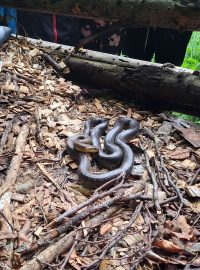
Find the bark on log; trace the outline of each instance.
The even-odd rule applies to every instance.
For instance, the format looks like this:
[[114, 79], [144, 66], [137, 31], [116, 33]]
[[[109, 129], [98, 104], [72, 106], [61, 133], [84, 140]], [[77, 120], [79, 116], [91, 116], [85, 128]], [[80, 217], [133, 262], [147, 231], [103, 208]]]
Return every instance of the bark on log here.
[[[161, 64], [132, 59], [124, 57], [107, 54], [88, 50], [85, 50], [75, 55], [73, 55], [65, 60], [74, 79], [79, 82], [102, 89], [110, 89], [117, 94], [122, 93], [123, 97], [125, 96], [129, 97], [131, 101], [142, 101], [145, 105], [151, 103], [161, 109], [178, 111], [195, 115], [200, 116], [200, 72], [172, 66], [169, 64]], [[59, 48], [62, 53], [67, 54], [71, 52], [73, 48], [69, 46], [55, 44], [48, 42], [39, 42], [40, 46], [54, 49]], [[28, 40], [32, 43], [37, 44], [37, 41], [29, 38]]]
[[50, 13], [80, 17], [91, 18], [95, 19], [100, 18], [108, 20], [127, 22], [137, 26], [144, 26], [170, 28], [183, 30], [200, 30], [200, 0], [193, 1], [189, 0], [148, 0], [144, 1], [132, 0], [86, 0], [52, 0], [1, 0], [1, 6], [13, 7], [20, 9], [45, 12]]
[[113, 61], [114, 64], [107, 62], [111, 62], [111, 58], [108, 56], [99, 55], [96, 59], [101, 58], [101, 62], [91, 60], [81, 58], [74, 56], [65, 61], [66, 62], [74, 78], [78, 78], [78, 81], [92, 85], [97, 88], [111, 89], [128, 97], [136, 101], [143, 101], [145, 106], [148, 102], [152, 104], [158, 109], [178, 111], [195, 115], [200, 116], [200, 72], [193, 72], [175, 67], [171, 67], [167, 64], [161, 65], [131, 59], [127, 59], [127, 62]]

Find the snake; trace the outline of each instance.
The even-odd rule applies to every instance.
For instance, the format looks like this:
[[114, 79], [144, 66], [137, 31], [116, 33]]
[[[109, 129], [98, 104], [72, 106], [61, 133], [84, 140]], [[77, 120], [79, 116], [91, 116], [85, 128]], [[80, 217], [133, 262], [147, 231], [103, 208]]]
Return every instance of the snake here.
[[86, 125], [85, 124], [84, 134], [80, 135], [74, 135], [69, 137], [67, 143], [67, 151], [70, 156], [79, 163], [79, 168], [78, 172], [79, 178], [83, 185], [87, 187], [92, 189], [97, 188], [113, 179], [118, 177], [124, 173], [126, 174], [130, 174], [134, 163], [134, 154], [130, 146], [126, 142], [134, 138], [139, 132], [139, 123], [134, 119], [127, 117], [121, 117], [116, 120], [114, 127], [107, 133], [108, 143], [105, 136], [105, 145], [108, 145], [108, 150], [110, 146], [111, 147], [107, 155], [111, 154], [111, 161], [115, 159], [112, 156], [115, 156], [114, 146], [120, 147], [121, 152], [119, 151], [115, 158], [119, 159], [118, 163], [120, 163], [118, 167], [104, 173], [91, 171], [91, 161], [89, 157], [89, 153], [85, 153], [75, 149], [74, 145], [78, 139], [81, 143], [83, 141], [92, 139], [93, 146], [99, 148], [99, 153], [103, 155], [100, 145], [100, 136], [104, 133], [106, 128], [108, 124], [106, 120], [99, 118], [88, 121]]
[[111, 169], [115, 168], [120, 165], [122, 159], [123, 153], [121, 147], [116, 144], [115, 143], [115, 139], [118, 134], [122, 131], [125, 123], [125, 121], [117, 120], [114, 125], [112, 129], [109, 130], [105, 137], [104, 144], [104, 149], [101, 148], [101, 144], [100, 139], [103, 134], [105, 130], [105, 126], [104, 122], [94, 127], [90, 135], [92, 142], [93, 146], [99, 149], [99, 151], [94, 156], [95, 161], [96, 160], [97, 164], [104, 168]]
[[90, 136], [83, 135], [79, 135], [75, 138], [77, 138], [74, 142], [74, 148], [79, 151], [81, 152], [88, 153], [97, 153], [99, 152], [99, 148], [96, 146], [92, 144], [92, 140], [91, 140]]

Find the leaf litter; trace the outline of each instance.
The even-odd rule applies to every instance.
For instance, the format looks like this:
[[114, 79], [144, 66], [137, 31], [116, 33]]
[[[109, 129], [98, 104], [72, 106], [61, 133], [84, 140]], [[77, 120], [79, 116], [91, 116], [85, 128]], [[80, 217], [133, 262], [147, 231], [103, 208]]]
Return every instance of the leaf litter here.
[[[133, 104], [105, 97], [91, 97], [84, 94], [88, 91], [66, 79], [52, 68], [45, 60], [44, 54], [49, 54], [54, 58], [62, 70], [66, 69], [61, 52], [29, 43], [26, 39], [13, 39], [3, 45], [0, 54], [1, 67], [0, 78], [0, 180], [1, 186], [0, 197], [0, 268], [5, 269], [113, 269], [121, 270], [125, 269], [175, 269], [198, 269], [200, 265], [199, 253], [200, 249], [200, 218], [200, 172], [199, 127], [166, 114], [158, 115], [138, 110]], [[60, 159], [60, 153], [65, 150], [67, 137], [81, 132], [87, 117], [107, 117], [112, 125], [119, 116], [127, 116], [135, 118], [140, 122], [141, 132], [130, 144], [135, 152], [135, 164], [131, 176], [124, 182], [123, 178], [110, 189], [105, 187], [97, 190], [90, 190], [80, 185], [77, 173], [78, 165], [68, 156]]]

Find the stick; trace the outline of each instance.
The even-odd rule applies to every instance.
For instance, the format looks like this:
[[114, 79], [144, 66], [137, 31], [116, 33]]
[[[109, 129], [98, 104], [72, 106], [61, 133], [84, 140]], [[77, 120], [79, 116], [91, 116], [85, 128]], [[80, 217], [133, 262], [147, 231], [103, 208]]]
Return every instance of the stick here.
[[70, 233], [64, 236], [64, 237], [54, 244], [50, 246], [46, 249], [40, 253], [34, 258], [23, 266], [20, 270], [37, 270], [44, 269], [45, 265], [43, 264], [41, 265], [40, 261], [47, 263], [51, 263], [56, 257], [62, 254], [69, 249], [70, 249], [73, 244], [74, 240], [74, 237], [76, 233], [74, 231]]
[[99, 263], [104, 257], [110, 249], [120, 241], [123, 236], [132, 225], [134, 223], [138, 216], [142, 208], [143, 202], [140, 202], [140, 203], [137, 207], [132, 216], [130, 220], [126, 226], [112, 238], [110, 242], [108, 242], [108, 243], [103, 250], [103, 251], [97, 260], [96, 260], [89, 265], [84, 268], [87, 269], [94, 269], [93, 267]]
[[14, 120], [13, 118], [12, 120], [8, 122], [2, 136], [0, 143], [0, 154], [3, 150], [3, 146], [4, 147], [7, 141], [9, 133], [11, 132], [13, 126]]
[[[166, 175], [167, 179], [169, 183], [173, 188], [174, 190], [181, 202], [181, 204], [180, 208], [185, 204], [184, 199], [180, 191], [176, 185], [175, 184], [173, 180], [172, 180], [168, 170], [166, 167], [164, 163], [163, 158], [161, 155], [158, 147], [156, 138], [154, 138], [155, 148], [158, 156], [160, 160], [160, 164], [164, 171]], [[179, 210], [180, 213], [180, 209]]]
[[15, 184], [20, 166], [20, 165], [22, 161], [24, 148], [25, 148], [26, 142], [29, 132], [29, 125], [25, 124], [24, 124], [17, 138], [16, 143], [15, 154], [12, 159], [7, 173], [6, 179], [3, 185], [1, 186], [0, 195], [1, 196]]
[[[64, 237], [54, 244], [53, 244], [43, 251], [30, 261], [25, 264], [21, 269], [22, 270], [39, 270], [44, 268], [45, 267], [45, 263], [46, 265], [52, 263], [57, 257], [61, 255], [72, 247], [76, 233], [76, 231], [72, 231], [72, 232], [64, 236]], [[86, 225], [90, 227], [91, 227], [95, 224], [100, 223], [107, 217], [111, 216], [113, 214], [118, 211], [119, 207], [112, 207], [103, 212], [99, 215], [94, 217], [87, 221]], [[80, 233], [77, 238], [79, 237], [80, 238], [82, 234]], [[40, 262], [43, 262], [44, 264], [41, 264]]]
[[199, 168], [194, 175], [189, 183], [189, 185], [193, 185], [195, 182], [197, 178], [200, 173], [200, 168]]
[[99, 204], [95, 205], [94, 206], [79, 213], [78, 213], [70, 219], [63, 225], [62, 225], [51, 231], [43, 238], [39, 239], [39, 240], [36, 245], [39, 246], [44, 246], [48, 244], [51, 240], [57, 237], [62, 234], [67, 232], [76, 226], [82, 221], [84, 220], [91, 215], [109, 208], [110, 207], [120, 203], [123, 204], [133, 200], [142, 200], [140, 201], [148, 200], [152, 200], [152, 198], [147, 196], [142, 196], [140, 191], [138, 193], [129, 196], [125, 196], [122, 194], [117, 195], [116, 197], [112, 198], [109, 200]]
[[155, 206], [157, 210], [157, 213], [160, 214], [161, 214], [161, 209], [158, 198], [158, 186], [155, 175], [154, 174], [151, 169], [149, 161], [149, 158], [144, 148], [140, 142], [140, 146], [144, 153], [144, 155], [146, 163], [146, 167], [149, 175], [152, 181], [153, 185], [153, 194]]
[[65, 218], [70, 216], [76, 213], [83, 208], [89, 205], [90, 205], [96, 201], [110, 195], [117, 190], [122, 187], [122, 183], [120, 183], [120, 184], [116, 186], [110, 190], [106, 192], [99, 194], [100, 193], [95, 194], [90, 198], [84, 202], [73, 208], [68, 210], [58, 217], [53, 221], [50, 224], [49, 223], [47, 227], [50, 228], [57, 224], [61, 223], [64, 219]]

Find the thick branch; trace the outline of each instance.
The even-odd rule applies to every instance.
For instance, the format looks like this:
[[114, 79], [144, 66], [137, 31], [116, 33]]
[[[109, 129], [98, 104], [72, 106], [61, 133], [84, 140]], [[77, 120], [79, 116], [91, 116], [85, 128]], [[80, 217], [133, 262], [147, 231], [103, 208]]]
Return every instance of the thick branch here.
[[200, 76], [198, 72], [191, 73], [191, 71], [189, 71], [165, 65], [158, 65], [151, 63], [146, 63], [142, 61], [126, 59], [127, 63], [122, 65], [116, 60], [115, 65], [106, 63], [107, 59], [101, 53], [101, 62], [88, 60], [86, 56], [84, 60], [78, 57], [72, 57], [66, 60], [66, 62], [71, 72], [71, 74], [81, 82], [91, 85], [97, 88], [107, 89], [111, 89], [117, 93], [122, 93], [124, 94], [133, 100], [137, 100], [141, 101], [145, 104], [146, 103], [155, 102], [155, 106], [161, 109], [178, 111], [196, 115], [200, 115], [199, 111], [200, 107]]
[[1, 0], [1, 5], [21, 9], [65, 15], [90, 18], [99, 18], [116, 21], [119, 20], [139, 26], [149, 26], [154, 27], [156, 26], [166, 28], [190, 30], [200, 30], [200, 23], [199, 19], [200, 15], [200, 1], [180, 0], [173, 1], [171, 0], [148, 0], [144, 1], [132, 0], [100, 0], [102, 1], [94, 0], [61, 0], [57, 1], [47, 0]]
[[[66, 58], [66, 63], [69, 68], [72, 75], [79, 82], [88, 84], [101, 89], [112, 89], [113, 93], [121, 93], [134, 101], [139, 101], [147, 105], [151, 103], [160, 109], [165, 110], [169, 110], [178, 111], [195, 115], [200, 116], [200, 72], [186, 69], [166, 64], [160, 64], [111, 55], [103, 53], [86, 50], [77, 54]], [[72, 47], [58, 45], [48, 42], [41, 42], [40, 45], [45, 51], [45, 47], [54, 49], [60, 47], [59, 51], [65, 55], [72, 51]], [[33, 39], [27, 39], [32, 43], [37, 44], [37, 41]]]

